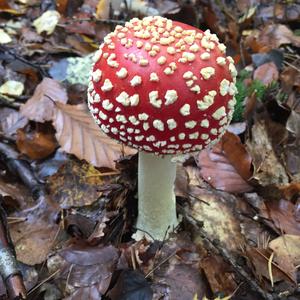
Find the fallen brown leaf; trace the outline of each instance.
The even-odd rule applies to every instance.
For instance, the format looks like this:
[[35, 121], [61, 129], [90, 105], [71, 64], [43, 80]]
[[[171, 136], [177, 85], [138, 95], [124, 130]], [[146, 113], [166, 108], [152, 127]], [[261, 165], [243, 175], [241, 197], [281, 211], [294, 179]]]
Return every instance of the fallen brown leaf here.
[[48, 179], [48, 187], [53, 200], [57, 202], [62, 208], [78, 207], [92, 204], [94, 202], [98, 199], [101, 194], [99, 188], [103, 181], [101, 173], [91, 165], [85, 162], [76, 161], [72, 160], [68, 160], [57, 172]]
[[[192, 187], [190, 193], [193, 197], [194, 200], [190, 208], [190, 213], [192, 217], [202, 223], [203, 221], [203, 229], [211, 240], [217, 239], [226, 250], [233, 252], [239, 252], [240, 248], [245, 242], [243, 235], [241, 233], [240, 221], [236, 212], [235, 203], [238, 200], [229, 194], [215, 191], [210, 192], [204, 189], [201, 189], [197, 187]], [[194, 232], [195, 238], [197, 238], [197, 232]]]
[[291, 261], [295, 267], [299, 265], [300, 263], [300, 236], [298, 235], [293, 235], [285, 234], [271, 241], [268, 246], [271, 249], [275, 252], [276, 256], [280, 258], [282, 262], [287, 261]]
[[295, 86], [298, 91], [300, 91], [300, 73], [297, 69], [290, 66], [289, 66], [285, 68], [284, 69], [280, 74], [281, 83], [284, 91], [289, 94], [292, 90]]
[[270, 25], [266, 25], [260, 33], [258, 40], [258, 42], [266, 48], [270, 49], [279, 48], [281, 45], [286, 44], [291, 44], [295, 46], [296, 47], [300, 47], [300, 37], [295, 35], [294, 34], [286, 25], [278, 24], [268, 24]]
[[277, 81], [279, 77], [279, 73], [277, 68], [274, 62], [269, 62], [260, 66], [254, 71], [253, 78], [260, 81], [265, 85], [267, 86], [273, 82], [273, 81]]
[[231, 294], [237, 289], [237, 285], [234, 279], [234, 273], [232, 273], [231, 267], [223, 261], [222, 257], [215, 255], [210, 255], [201, 260], [200, 265], [208, 280], [210, 287], [214, 293], [221, 291], [227, 294]]
[[42, 123], [46, 121], [50, 121], [53, 119], [53, 115], [55, 111], [55, 102], [60, 103], [67, 103], [68, 98], [66, 92], [58, 82], [52, 79], [48, 78], [44, 78], [40, 84], [37, 87], [32, 97], [22, 106], [20, 110], [21, 114], [31, 120]]
[[128, 147], [124, 147], [105, 135], [95, 123], [88, 111], [86, 103], [72, 106], [59, 103], [57, 103], [57, 109], [55, 112], [53, 120], [53, 124], [56, 130], [56, 137], [63, 150], [69, 153], [75, 154], [79, 159], [85, 159], [97, 167], [106, 167], [115, 168], [115, 161], [120, 158], [122, 152], [126, 155], [128, 155], [136, 153], [136, 151]]
[[42, 159], [47, 157], [54, 152], [57, 147], [57, 142], [53, 133], [49, 132], [47, 133], [42, 131], [36, 130], [27, 132], [25, 129], [18, 129], [17, 134], [17, 138], [16, 142], [18, 149], [21, 153], [26, 155], [32, 159]]
[[263, 277], [272, 281], [275, 283], [279, 281], [284, 280], [294, 284], [296, 284], [296, 269], [288, 265], [279, 265], [272, 260], [271, 263], [271, 274], [268, 265], [271, 254], [270, 250], [259, 248], [251, 247], [249, 246], [246, 251], [246, 255], [254, 267], [254, 272], [260, 281]]
[[270, 219], [272, 219], [276, 227], [282, 232], [288, 234], [296, 235], [300, 235], [300, 223], [296, 218], [295, 209], [296, 207], [292, 202], [282, 199], [278, 201], [275, 200], [271, 201], [266, 201], [266, 205]]
[[10, 137], [16, 133], [19, 128], [23, 128], [28, 122], [28, 119], [22, 115], [21, 114], [20, 112], [13, 109], [8, 108], [4, 108], [0, 110], [0, 130], [8, 137]]
[[222, 149], [226, 157], [229, 161], [234, 167], [237, 171], [240, 176], [245, 180], [249, 180], [252, 175], [251, 166], [251, 162], [252, 160], [244, 145], [241, 143], [240, 138], [236, 135], [228, 131], [226, 131], [221, 140], [222, 145]]
[[[92, 247], [86, 246], [74, 245], [70, 247], [62, 250], [56, 255], [64, 259], [58, 264], [53, 264], [52, 268], [63, 270], [60, 276], [68, 281], [67, 290], [71, 295], [68, 299], [77, 299], [96, 300], [95, 296], [103, 295], [108, 289], [111, 279], [112, 274], [116, 267], [119, 257], [118, 250], [112, 246], [101, 247], [103, 246]], [[84, 299], [79, 297], [84, 294]]]
[[226, 133], [223, 139], [215, 146], [211, 149], [206, 149], [201, 151], [197, 159], [197, 163], [200, 168], [200, 175], [215, 188], [226, 192], [239, 193], [252, 190], [252, 188], [245, 180], [251, 178], [251, 158], [245, 148], [241, 143], [238, 137], [231, 133]]
[[265, 120], [259, 120], [255, 122], [251, 129], [251, 139], [246, 140], [247, 150], [253, 159], [252, 163], [254, 168], [253, 178], [258, 181], [260, 185], [265, 186], [275, 184], [279, 185], [283, 184], [287, 184], [289, 182], [289, 178], [284, 167], [279, 159], [276, 154], [273, 147], [272, 140], [268, 133], [267, 125]]

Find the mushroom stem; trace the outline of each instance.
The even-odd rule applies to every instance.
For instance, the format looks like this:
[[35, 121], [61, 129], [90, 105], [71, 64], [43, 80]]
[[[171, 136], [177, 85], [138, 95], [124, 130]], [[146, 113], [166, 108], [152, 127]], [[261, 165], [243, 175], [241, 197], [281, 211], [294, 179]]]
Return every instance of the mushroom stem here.
[[[139, 152], [138, 175], [138, 211], [137, 228], [140, 229], [133, 236], [134, 239], [139, 240], [145, 236], [149, 239], [162, 240], [176, 227], [178, 223], [176, 215], [176, 200], [174, 190], [174, 183], [176, 175], [176, 163], [171, 161], [171, 156], [160, 157], [155, 155], [143, 152]], [[148, 233], [152, 236], [150, 237], [147, 233]]]

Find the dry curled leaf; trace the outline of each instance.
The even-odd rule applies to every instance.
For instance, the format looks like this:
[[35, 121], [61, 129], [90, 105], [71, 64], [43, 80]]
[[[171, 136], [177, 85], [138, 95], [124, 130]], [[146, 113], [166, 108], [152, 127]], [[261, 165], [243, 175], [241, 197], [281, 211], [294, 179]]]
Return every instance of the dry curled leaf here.
[[128, 147], [124, 147], [105, 135], [95, 123], [88, 111], [86, 104], [73, 105], [64, 105], [56, 102], [57, 106], [53, 120], [53, 124], [57, 132], [56, 137], [63, 150], [69, 153], [75, 154], [79, 159], [85, 159], [97, 167], [107, 167], [114, 168], [114, 161], [120, 158], [121, 154], [123, 153], [127, 155], [136, 153], [136, 151]]
[[55, 109], [55, 102], [66, 103], [68, 99], [66, 91], [62, 87], [57, 81], [49, 78], [44, 78], [41, 83], [37, 87], [33, 95], [21, 108], [21, 114], [29, 119], [34, 121], [43, 123], [43, 122], [52, 120]]

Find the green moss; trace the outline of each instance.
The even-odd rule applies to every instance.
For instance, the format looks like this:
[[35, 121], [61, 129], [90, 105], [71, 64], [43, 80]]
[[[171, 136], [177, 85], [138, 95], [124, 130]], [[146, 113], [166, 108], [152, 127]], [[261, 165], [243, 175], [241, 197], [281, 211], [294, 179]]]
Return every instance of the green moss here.
[[249, 86], [244, 85], [244, 80], [251, 77], [251, 73], [244, 70], [238, 74], [236, 85], [238, 93], [237, 92], [236, 99], [237, 103], [236, 104], [234, 113], [233, 117], [233, 121], [236, 122], [242, 121], [243, 119], [244, 104], [245, 98], [250, 96], [255, 92], [258, 101], [264, 101], [264, 97], [266, 93], [267, 90], [272, 89], [277, 89], [278, 87], [278, 82], [274, 82], [269, 85], [270, 86], [265, 86], [261, 81], [257, 80], [253, 80]]

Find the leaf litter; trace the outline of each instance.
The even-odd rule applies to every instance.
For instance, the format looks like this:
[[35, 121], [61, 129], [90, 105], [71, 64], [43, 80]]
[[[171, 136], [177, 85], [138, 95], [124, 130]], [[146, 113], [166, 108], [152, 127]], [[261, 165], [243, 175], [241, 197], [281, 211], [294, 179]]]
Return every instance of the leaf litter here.
[[[178, 1], [132, 1], [131, 7], [115, 0], [110, 7], [107, 1], [87, 1], [58, 1], [57, 9], [50, 0], [39, 6], [30, 1], [1, 1], [0, 5], [3, 42], [0, 46], [2, 60], [0, 64], [0, 194], [8, 216], [9, 227], [19, 261], [31, 267], [22, 275], [29, 290], [29, 299], [209, 299], [275, 299], [282, 295], [291, 300], [298, 298], [299, 273], [300, 199], [300, 97], [300, 59], [297, 49], [300, 44], [299, 33], [294, 23], [299, 17], [300, 5], [292, 1], [274, 4], [251, 1], [238, 1], [237, 5], [221, 1]], [[227, 132], [218, 145], [185, 158], [185, 162], [178, 165], [176, 188], [178, 209], [183, 221], [171, 238], [163, 243], [131, 240], [137, 212], [136, 186], [137, 158], [133, 150], [113, 142], [100, 132], [87, 110], [85, 91], [93, 52], [106, 35], [116, 25], [138, 15], [145, 15], [151, 12], [213, 30], [225, 42], [239, 69], [238, 86], [238, 104], [234, 118], [235, 133]], [[5, 288], [1, 286], [0, 290], [5, 300]]]

